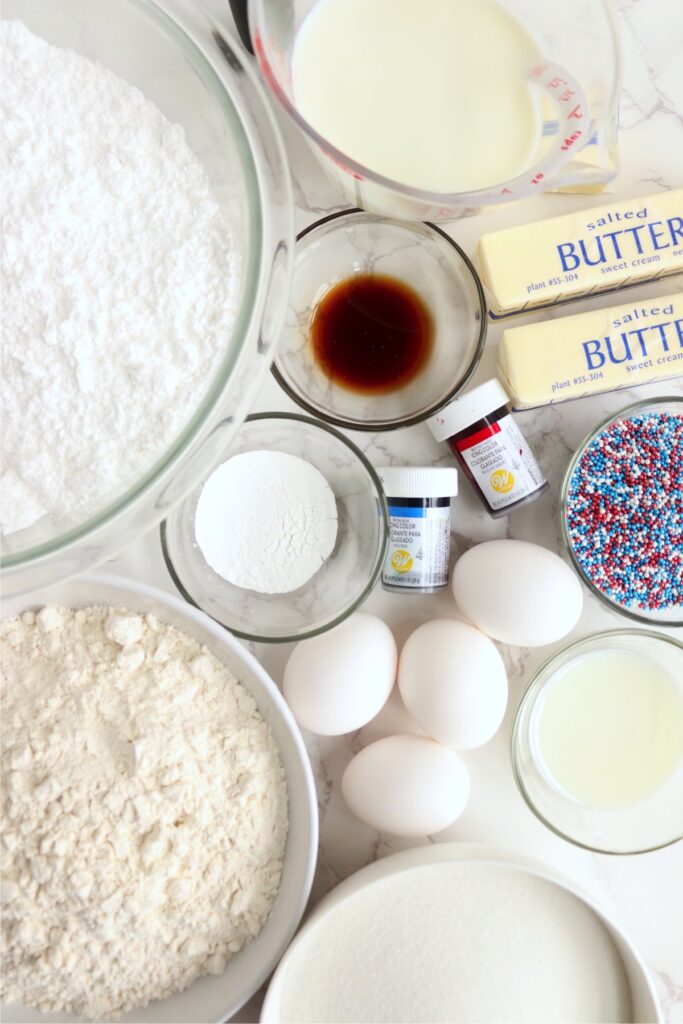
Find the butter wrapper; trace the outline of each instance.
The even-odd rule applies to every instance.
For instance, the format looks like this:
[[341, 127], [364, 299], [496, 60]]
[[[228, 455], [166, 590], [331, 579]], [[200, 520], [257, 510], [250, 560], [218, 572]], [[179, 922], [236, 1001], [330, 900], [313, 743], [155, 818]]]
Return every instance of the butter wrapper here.
[[672, 378], [683, 374], [683, 293], [677, 293], [654, 300], [645, 300], [505, 330], [499, 352], [499, 365], [503, 381], [512, 397], [515, 408], [524, 409]]
[[683, 192], [683, 188], [651, 196], [617, 202], [580, 212], [484, 235], [478, 245], [478, 260], [482, 278], [493, 297], [490, 316], [494, 319], [656, 279], [663, 276], [683, 271]]

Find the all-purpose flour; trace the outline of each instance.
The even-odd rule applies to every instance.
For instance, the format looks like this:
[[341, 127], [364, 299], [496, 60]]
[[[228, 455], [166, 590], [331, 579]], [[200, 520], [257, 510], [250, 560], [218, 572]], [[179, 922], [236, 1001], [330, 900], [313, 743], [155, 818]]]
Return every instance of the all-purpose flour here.
[[0, 138], [0, 186], [3, 198], [2, 419], [2, 532], [9, 533], [32, 524], [43, 515], [59, 516], [121, 492], [158, 458], [190, 418], [217, 367], [234, 319], [240, 262], [203, 169], [187, 145], [182, 128], [169, 122], [146, 96], [104, 68], [75, 53], [48, 45], [17, 22], [2, 22], [2, 134]]
[[74, 611], [50, 607], [2, 622], [2, 797], [2, 997], [45, 1010], [65, 1010], [89, 1017], [109, 1017], [187, 987], [199, 974], [222, 972], [228, 959], [262, 929], [278, 889], [287, 827], [287, 795], [278, 749], [252, 698], [222, 663], [194, 640], [153, 616], [100, 607]]

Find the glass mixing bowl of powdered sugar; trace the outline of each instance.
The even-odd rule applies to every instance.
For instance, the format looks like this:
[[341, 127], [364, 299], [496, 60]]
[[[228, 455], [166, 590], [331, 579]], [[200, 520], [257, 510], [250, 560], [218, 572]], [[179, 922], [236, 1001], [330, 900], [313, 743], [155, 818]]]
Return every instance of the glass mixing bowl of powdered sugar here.
[[256, 81], [229, 35], [197, 7], [182, 0], [50, 0], [8, 0], [3, 5], [3, 154], [5, 308], [2, 388], [2, 579], [5, 593], [24, 593], [89, 568], [159, 521], [206, 474], [216, 456], [209, 436], [220, 421], [223, 440], [240, 425], [272, 360], [288, 294], [293, 207], [281, 138]]

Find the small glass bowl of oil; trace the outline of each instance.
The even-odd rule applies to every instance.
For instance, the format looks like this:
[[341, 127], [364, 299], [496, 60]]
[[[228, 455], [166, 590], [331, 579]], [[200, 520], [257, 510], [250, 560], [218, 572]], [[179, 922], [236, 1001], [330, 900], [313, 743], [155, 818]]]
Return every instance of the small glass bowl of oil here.
[[272, 373], [289, 396], [307, 411], [332, 424], [348, 429], [378, 431], [410, 426], [427, 419], [456, 396], [472, 376], [482, 352], [486, 334], [486, 306], [481, 283], [467, 256], [447, 234], [433, 225], [380, 218], [360, 210], [346, 210], [316, 222], [299, 234], [295, 251], [293, 284], [288, 312]]
[[579, 846], [602, 853], [631, 854], [656, 850], [683, 838], [683, 644], [670, 635], [642, 629], [617, 629], [592, 634], [563, 648], [541, 666], [522, 698], [513, 727], [512, 754], [514, 776], [524, 799], [539, 820], [559, 836]]

